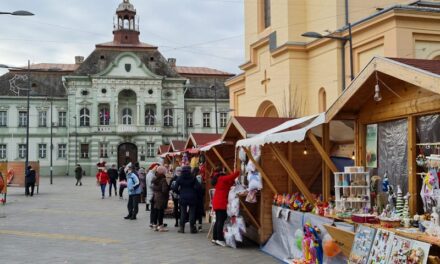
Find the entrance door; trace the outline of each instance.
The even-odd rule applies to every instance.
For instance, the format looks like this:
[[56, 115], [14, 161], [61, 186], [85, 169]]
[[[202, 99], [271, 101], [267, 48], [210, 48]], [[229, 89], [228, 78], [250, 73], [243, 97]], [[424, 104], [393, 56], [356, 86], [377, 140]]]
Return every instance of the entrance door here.
[[118, 167], [128, 164], [130, 162], [132, 162], [132, 164], [136, 163], [138, 161], [137, 156], [137, 147], [135, 144], [129, 143], [124, 143], [118, 146]]

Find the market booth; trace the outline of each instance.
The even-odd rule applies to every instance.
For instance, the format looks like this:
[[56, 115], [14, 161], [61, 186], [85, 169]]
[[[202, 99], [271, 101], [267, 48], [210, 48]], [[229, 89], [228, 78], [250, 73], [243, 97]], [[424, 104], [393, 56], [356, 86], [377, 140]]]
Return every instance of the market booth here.
[[[351, 258], [367, 259], [378, 258], [378, 252], [382, 254], [383, 263], [390, 263], [396, 259], [393, 252], [403, 258], [411, 254], [423, 256], [421, 262], [411, 262], [412, 263], [439, 263], [440, 229], [438, 217], [440, 200], [440, 194], [438, 178], [440, 155], [440, 61], [408, 59], [379, 58], [375, 57], [364, 69], [327, 112], [326, 121], [331, 122], [338, 120], [353, 120], [355, 124], [355, 144], [356, 164], [367, 172], [369, 183], [374, 194], [369, 196], [368, 201], [374, 211], [378, 211], [380, 223], [360, 225], [355, 234], [333, 230], [335, 236], [349, 238], [354, 242], [344, 244], [346, 248], [357, 248], [360, 237], [364, 237], [364, 242], [368, 245], [374, 243], [370, 252], [351, 251]], [[383, 243], [385, 237], [393, 240], [393, 249], [387, 251], [374, 245]], [[338, 211], [345, 213], [350, 211], [346, 208]], [[348, 181], [347, 188], [353, 188], [352, 184]], [[328, 186], [338, 191], [338, 186]], [[369, 222], [370, 216], [365, 216], [365, 221]], [[405, 248], [405, 245], [411, 245], [411, 249]], [[348, 223], [351, 219], [342, 219]], [[350, 196], [342, 199], [350, 200]], [[410, 263], [410, 262], [392, 262], [396, 263]]]
[[[0, 188], [0, 194], [4, 194], [6, 196], [8, 186], [9, 187], [25, 187], [25, 162], [19, 162], [7, 161], [5, 162], [0, 162], [0, 172], [2, 176], [2, 182], [3, 188]], [[36, 172], [36, 186], [37, 194], [39, 191], [39, 183], [40, 179], [39, 175], [40, 167], [38, 161], [30, 161], [29, 163]]]

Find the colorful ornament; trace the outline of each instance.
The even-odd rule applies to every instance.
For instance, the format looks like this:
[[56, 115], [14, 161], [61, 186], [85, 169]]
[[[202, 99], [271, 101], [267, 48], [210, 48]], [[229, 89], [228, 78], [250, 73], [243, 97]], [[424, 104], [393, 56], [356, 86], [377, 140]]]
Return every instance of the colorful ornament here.
[[387, 175], [387, 171], [384, 176], [384, 178], [382, 182], [382, 191], [384, 192], [388, 192], [389, 190], [389, 180]]
[[398, 184], [397, 189], [396, 207], [396, 216], [401, 217], [403, 212], [404, 203], [404, 199], [403, 199], [401, 187]]
[[326, 234], [323, 240], [323, 249], [325, 256], [329, 257], [333, 257], [337, 255], [341, 252], [341, 248], [339, 246], [336, 242], [336, 241], [332, 239], [332, 237], [328, 234]]

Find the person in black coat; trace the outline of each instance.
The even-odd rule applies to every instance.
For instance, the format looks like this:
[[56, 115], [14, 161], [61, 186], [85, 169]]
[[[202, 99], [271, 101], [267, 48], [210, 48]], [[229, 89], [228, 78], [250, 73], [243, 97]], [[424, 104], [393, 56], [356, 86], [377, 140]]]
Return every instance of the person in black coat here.
[[196, 221], [198, 221], [198, 231], [200, 232], [202, 229], [203, 217], [205, 213], [204, 210], [204, 203], [205, 193], [206, 187], [205, 189], [205, 184], [203, 181], [202, 177], [199, 172], [200, 172], [198, 168], [194, 168], [193, 173], [193, 177], [195, 177], [200, 186], [197, 191], [196, 208]]
[[[25, 178], [25, 195], [28, 196], [33, 196], [36, 179], [36, 173], [34, 169], [29, 165], [27, 168]], [[31, 191], [29, 191], [29, 186], [31, 189]]]
[[195, 226], [196, 218], [196, 209], [198, 194], [200, 187], [200, 185], [196, 179], [191, 173], [191, 167], [185, 165], [182, 169], [181, 176], [177, 179], [175, 187], [175, 191], [178, 191], [180, 195], [179, 199], [180, 205], [180, 225], [179, 232], [184, 233], [186, 219], [188, 219], [188, 215], [189, 213], [190, 231], [192, 233], [197, 233], [197, 230]]
[[111, 197], [112, 187], [114, 187], [115, 196], [117, 196], [117, 184], [118, 176], [118, 171], [115, 164], [113, 164], [110, 169], [107, 170], [107, 173], [109, 177], [109, 197]]
[[118, 173], [119, 175], [119, 198], [122, 199], [123, 199], [123, 192], [124, 190], [127, 186], [127, 181], [126, 174], [124, 170], [124, 166], [121, 166]]

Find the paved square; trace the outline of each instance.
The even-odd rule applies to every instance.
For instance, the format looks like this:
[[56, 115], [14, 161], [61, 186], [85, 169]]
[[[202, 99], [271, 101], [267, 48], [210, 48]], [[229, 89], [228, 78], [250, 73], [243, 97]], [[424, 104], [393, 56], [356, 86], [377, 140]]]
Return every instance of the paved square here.
[[145, 205], [141, 204], [137, 221], [129, 221], [122, 219], [126, 214], [126, 201], [113, 196], [101, 199], [100, 191], [92, 177], [83, 178], [84, 185], [80, 187], [75, 186], [73, 178], [56, 177], [52, 186], [48, 184], [49, 179], [44, 177], [41, 181], [40, 194], [28, 198], [24, 196], [24, 188], [9, 188], [8, 203], [6, 207], [6, 218], [0, 218], [0, 263], [153, 263], [183, 263], [187, 264], [198, 263], [277, 263], [276, 260], [259, 251], [256, 247], [239, 249], [223, 248], [212, 245], [206, 237], [207, 224], [205, 228], [205, 232], [197, 234], [179, 234], [173, 226], [173, 220], [166, 219], [171, 231], [167, 233], [161, 233], [150, 231], [147, 226], [149, 215], [145, 210]]

